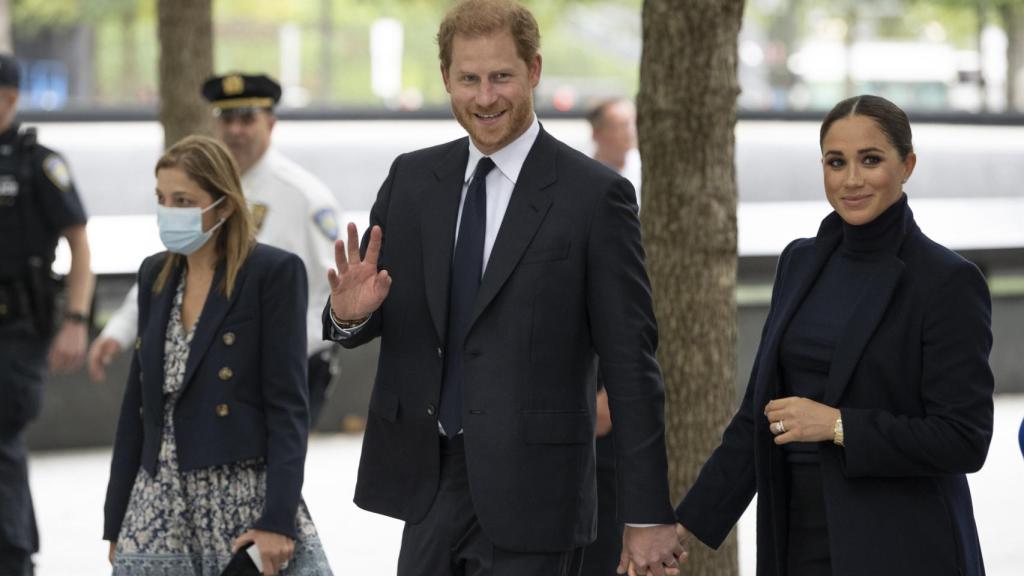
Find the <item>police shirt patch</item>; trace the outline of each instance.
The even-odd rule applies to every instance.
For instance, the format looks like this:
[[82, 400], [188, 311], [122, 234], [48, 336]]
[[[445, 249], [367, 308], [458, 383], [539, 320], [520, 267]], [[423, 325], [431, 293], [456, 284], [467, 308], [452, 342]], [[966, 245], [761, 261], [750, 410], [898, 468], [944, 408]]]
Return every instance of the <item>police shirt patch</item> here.
[[68, 191], [70, 187], [71, 181], [70, 172], [67, 165], [59, 155], [50, 153], [44, 160], [42, 164], [43, 171], [53, 184], [63, 191]]
[[316, 225], [320, 232], [332, 242], [336, 240], [338, 236], [338, 224], [334, 210], [329, 208], [319, 209], [315, 214], [313, 218]]

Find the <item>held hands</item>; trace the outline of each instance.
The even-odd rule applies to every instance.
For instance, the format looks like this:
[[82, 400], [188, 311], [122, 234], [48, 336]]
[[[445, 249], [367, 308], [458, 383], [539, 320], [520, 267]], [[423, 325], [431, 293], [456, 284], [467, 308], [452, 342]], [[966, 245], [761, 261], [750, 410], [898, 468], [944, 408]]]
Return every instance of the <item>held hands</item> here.
[[236, 552], [250, 542], [255, 543], [260, 553], [264, 575], [274, 576], [287, 567], [288, 563], [294, 554], [294, 541], [290, 538], [280, 534], [254, 529], [250, 529], [237, 538], [232, 545], [232, 553]]
[[364, 259], [360, 258], [358, 237], [355, 224], [349, 223], [347, 228], [348, 234], [348, 246], [346, 251], [345, 241], [339, 240], [335, 243], [335, 257], [337, 270], [328, 270], [328, 279], [331, 289], [331, 309], [336, 319], [342, 321], [350, 321], [365, 318], [378, 309], [388, 295], [392, 280], [387, 271], [377, 269], [382, 240], [382, 232], [379, 226], [373, 226]]
[[686, 561], [688, 554], [683, 546], [690, 534], [681, 526], [667, 524], [648, 527], [640, 527], [626, 526], [623, 535], [623, 547], [617, 574], [629, 574], [629, 576], [675, 576], [679, 574], [679, 563]]
[[85, 324], [64, 321], [52, 344], [49, 355], [49, 366], [54, 372], [63, 373], [71, 372], [78, 369], [83, 364], [86, 352], [87, 336], [87, 329]]
[[837, 409], [803, 397], [788, 397], [770, 401], [766, 406], [764, 411], [771, 433], [775, 435], [774, 442], [778, 445], [786, 444], [790, 442], [816, 442], [833, 440], [835, 423], [842, 413]]

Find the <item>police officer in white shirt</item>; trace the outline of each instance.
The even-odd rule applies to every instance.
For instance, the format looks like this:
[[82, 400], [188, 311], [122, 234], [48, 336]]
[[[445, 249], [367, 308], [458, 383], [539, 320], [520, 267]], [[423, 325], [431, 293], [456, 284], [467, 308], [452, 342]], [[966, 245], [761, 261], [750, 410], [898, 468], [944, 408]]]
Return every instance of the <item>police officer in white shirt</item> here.
[[[307, 349], [309, 356], [310, 412], [313, 423], [317, 420], [331, 379], [330, 366], [331, 343], [321, 340], [321, 307], [328, 297], [327, 270], [334, 266], [334, 242], [338, 233], [339, 206], [334, 196], [322, 182], [306, 170], [271, 147], [271, 134], [276, 121], [273, 110], [281, 95], [281, 86], [266, 75], [232, 74], [210, 78], [202, 85], [202, 94], [212, 105], [217, 136], [230, 150], [242, 174], [242, 187], [253, 214], [259, 241], [297, 254], [305, 264], [308, 278], [310, 307], [307, 312]], [[137, 330], [137, 287], [133, 287], [120, 307], [90, 348], [89, 357], [90, 374], [96, 380], [105, 379], [105, 369], [115, 354], [132, 346]]]

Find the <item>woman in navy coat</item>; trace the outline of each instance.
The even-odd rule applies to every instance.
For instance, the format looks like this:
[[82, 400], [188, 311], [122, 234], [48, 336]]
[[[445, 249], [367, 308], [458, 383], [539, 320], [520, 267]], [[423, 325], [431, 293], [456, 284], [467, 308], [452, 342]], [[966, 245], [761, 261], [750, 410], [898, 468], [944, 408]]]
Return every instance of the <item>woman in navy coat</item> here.
[[156, 164], [159, 234], [168, 251], [147, 258], [139, 271], [139, 330], [118, 425], [105, 508], [104, 538], [109, 540], [114, 575], [152, 573], [192, 576], [220, 574], [236, 550], [255, 542], [266, 574], [311, 575], [331, 574], [301, 493], [309, 423], [305, 344], [306, 276], [298, 256], [256, 242], [234, 160], [222, 145], [207, 137], [192, 136], [171, 147]]
[[757, 575], [824, 575], [984, 575], [984, 570], [966, 474], [982, 468], [992, 434], [993, 378], [988, 362], [991, 343], [989, 291], [977, 267], [926, 237], [918, 227], [902, 189], [916, 163], [907, 116], [891, 102], [871, 95], [841, 101], [825, 118], [820, 134], [826, 197], [835, 210], [824, 219], [815, 238], [795, 240], [782, 253], [776, 274], [771, 306], [745, 396], [722, 439], [676, 512], [684, 539], [691, 533], [704, 543], [717, 548], [757, 492]]

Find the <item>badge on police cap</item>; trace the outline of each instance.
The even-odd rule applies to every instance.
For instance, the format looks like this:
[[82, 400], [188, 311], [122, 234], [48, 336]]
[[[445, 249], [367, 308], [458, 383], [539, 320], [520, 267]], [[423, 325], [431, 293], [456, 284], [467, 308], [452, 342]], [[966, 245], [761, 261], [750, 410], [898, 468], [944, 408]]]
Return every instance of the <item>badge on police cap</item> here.
[[42, 164], [43, 170], [49, 180], [61, 190], [66, 192], [70, 189], [71, 181], [69, 168], [62, 158], [58, 154], [50, 153], [44, 160]]
[[222, 81], [222, 89], [225, 96], [236, 96], [242, 93], [245, 87], [245, 80], [239, 75], [233, 74], [224, 77]]
[[319, 210], [315, 213], [313, 218], [318, 230], [326, 237], [333, 242], [338, 238], [338, 224], [334, 210], [330, 208], [324, 208]]

